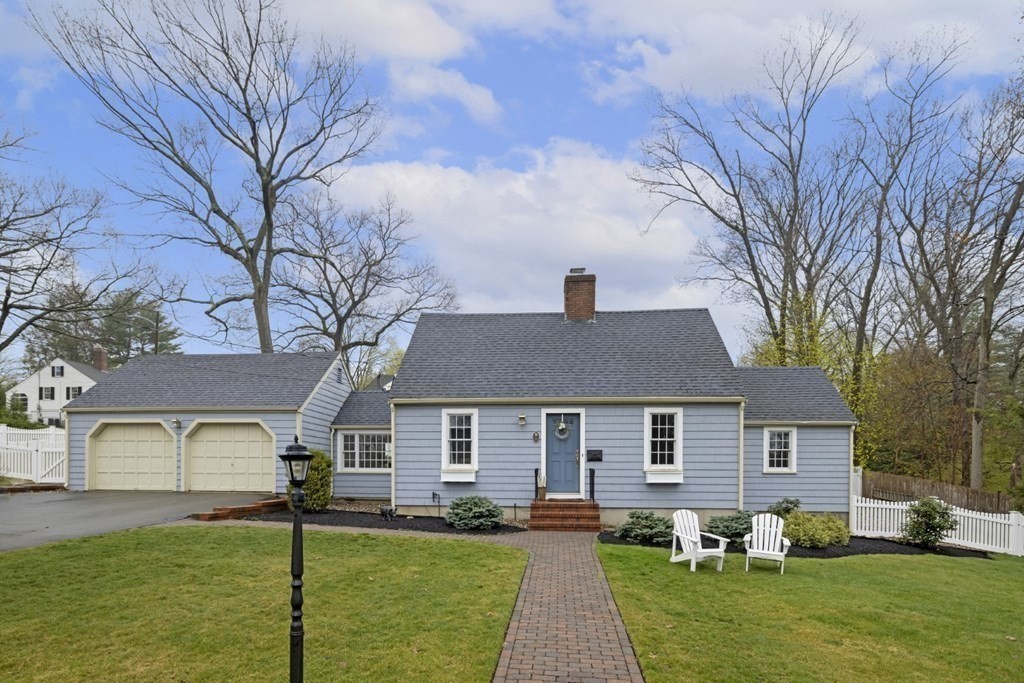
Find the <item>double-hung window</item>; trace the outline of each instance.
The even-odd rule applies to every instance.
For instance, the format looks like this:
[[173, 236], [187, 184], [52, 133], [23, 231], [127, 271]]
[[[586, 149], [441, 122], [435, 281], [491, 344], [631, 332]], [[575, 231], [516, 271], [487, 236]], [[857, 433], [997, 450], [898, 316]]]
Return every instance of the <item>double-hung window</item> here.
[[789, 474], [797, 472], [796, 458], [797, 454], [797, 430], [793, 427], [764, 427], [764, 451], [763, 472], [767, 474], [774, 473]]
[[644, 408], [644, 468], [647, 483], [679, 483], [683, 482], [682, 447], [682, 408]]
[[55, 387], [39, 387], [39, 400], [54, 400], [55, 396]]
[[391, 438], [389, 433], [346, 433], [340, 433], [338, 472], [362, 471], [367, 472], [388, 472], [392, 469], [391, 454]]
[[82, 391], [82, 387], [78, 386], [74, 387], [66, 387], [66, 399], [69, 400], [76, 398], [81, 395]]
[[478, 468], [478, 409], [443, 409], [441, 415], [442, 428], [441, 449], [442, 455], [441, 470], [441, 481], [464, 482], [473, 482]]

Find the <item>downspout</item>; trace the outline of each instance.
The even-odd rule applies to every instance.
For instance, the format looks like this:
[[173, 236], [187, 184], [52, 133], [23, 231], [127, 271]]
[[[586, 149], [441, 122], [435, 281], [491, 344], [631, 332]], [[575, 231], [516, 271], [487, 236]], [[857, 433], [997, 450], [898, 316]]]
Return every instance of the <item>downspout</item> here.
[[396, 409], [394, 404], [390, 402], [391, 424], [391, 452], [392, 464], [391, 487], [391, 507], [397, 509], [396, 498], [396, 487], [397, 465], [396, 456], [397, 452], [396, 433]]
[[[852, 486], [852, 482], [854, 463], [854, 432], [857, 425], [851, 425], [849, 431], [849, 458], [848, 493], [849, 502], [848, 507], [848, 521], [851, 532], [854, 531], [856, 509], [855, 502], [855, 496]], [[857, 491], [856, 497], [861, 495], [861, 491]]]
[[[65, 434], [65, 447], [64, 451], [65, 455], [65, 488], [70, 489], [70, 435], [71, 431], [70, 426], [70, 414], [62, 410], [64, 414]], [[88, 465], [86, 462], [86, 469]]]
[[744, 424], [745, 400], [739, 403], [738, 414], [738, 487], [737, 510], [743, 510], [744, 494]]

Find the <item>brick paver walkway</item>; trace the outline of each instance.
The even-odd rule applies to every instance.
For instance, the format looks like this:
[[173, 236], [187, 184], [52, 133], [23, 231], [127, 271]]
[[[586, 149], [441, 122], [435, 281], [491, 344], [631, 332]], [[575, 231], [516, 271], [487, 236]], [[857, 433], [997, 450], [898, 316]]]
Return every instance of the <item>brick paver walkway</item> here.
[[[644, 682], [638, 662], [596, 554], [594, 533], [532, 531], [496, 536], [471, 536], [310, 525], [306, 529], [315, 530], [484, 541], [526, 549], [530, 555], [493, 681], [499, 683], [534, 681], [583, 683], [598, 682]], [[175, 524], [276, 525], [287, 526], [291, 524], [240, 521], [192, 522], [186, 520]]]

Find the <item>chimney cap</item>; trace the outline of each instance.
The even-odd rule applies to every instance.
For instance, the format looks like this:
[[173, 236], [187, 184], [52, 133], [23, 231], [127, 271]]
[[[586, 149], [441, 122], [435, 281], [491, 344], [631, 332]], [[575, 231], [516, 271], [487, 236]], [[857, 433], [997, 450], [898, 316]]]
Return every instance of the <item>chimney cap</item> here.
[[583, 274], [587, 271], [585, 267], [572, 267], [574, 268], [570, 268], [570, 274]]

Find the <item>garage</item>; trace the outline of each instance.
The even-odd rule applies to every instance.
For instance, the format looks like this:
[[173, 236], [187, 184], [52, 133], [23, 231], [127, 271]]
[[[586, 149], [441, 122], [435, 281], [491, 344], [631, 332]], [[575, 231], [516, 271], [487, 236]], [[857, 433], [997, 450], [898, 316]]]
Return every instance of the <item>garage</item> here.
[[275, 447], [273, 434], [259, 422], [196, 422], [186, 435], [186, 444], [189, 476], [187, 488], [193, 491], [274, 491]]
[[142, 490], [173, 491], [176, 487], [176, 448], [173, 434], [160, 422], [143, 423], [99, 423], [90, 438], [93, 456], [92, 482], [90, 488], [105, 490]]

